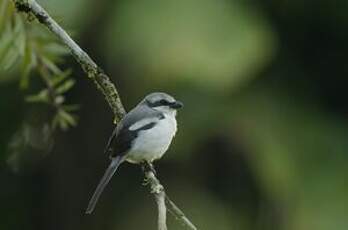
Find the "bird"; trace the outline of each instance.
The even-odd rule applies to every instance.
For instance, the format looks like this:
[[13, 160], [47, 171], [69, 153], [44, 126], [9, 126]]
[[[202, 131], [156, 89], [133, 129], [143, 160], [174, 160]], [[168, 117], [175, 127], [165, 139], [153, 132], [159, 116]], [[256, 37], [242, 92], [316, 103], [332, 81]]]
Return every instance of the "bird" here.
[[160, 92], [153, 92], [148, 95], [135, 107], [123, 117], [114, 129], [110, 138], [107, 144], [105, 152], [109, 152], [111, 161], [90, 200], [85, 214], [91, 214], [95, 207], [101, 194], [121, 163], [126, 162], [135, 164], [150, 163], [161, 158], [168, 149], [177, 131], [177, 126], [176, 115], [179, 108], [183, 107], [183, 103], [166, 93]]

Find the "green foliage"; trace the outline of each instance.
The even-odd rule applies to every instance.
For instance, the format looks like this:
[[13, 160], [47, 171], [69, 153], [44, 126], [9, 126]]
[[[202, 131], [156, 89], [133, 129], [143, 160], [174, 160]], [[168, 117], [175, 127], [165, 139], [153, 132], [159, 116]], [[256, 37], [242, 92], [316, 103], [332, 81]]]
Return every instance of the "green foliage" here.
[[[18, 14], [12, 1], [8, 0], [0, 0], [0, 13], [5, 16], [0, 18], [0, 81], [9, 80], [19, 80], [14, 77], [20, 75], [19, 84], [21, 89], [28, 90], [30, 86], [31, 75], [40, 77], [45, 86], [37, 92], [25, 98], [27, 102], [34, 103], [43, 103], [54, 108], [55, 112], [49, 126], [54, 130], [58, 127], [62, 130], [66, 130], [70, 127], [76, 125], [77, 121], [71, 110], [72, 106], [65, 103], [65, 94], [74, 87], [75, 82], [71, 77], [71, 70], [61, 70], [58, 65], [63, 61], [63, 56], [69, 53], [68, 49], [57, 41], [46, 29], [33, 23], [25, 23], [26, 20], [34, 21], [32, 17]], [[19, 69], [21, 74], [12, 74], [12, 72], [18, 72]]]
[[[10, 154], [8, 160], [9, 165], [15, 170], [19, 170], [23, 163], [27, 163], [31, 158], [33, 154], [25, 154], [32, 151], [46, 153], [51, 150], [54, 142], [53, 134], [57, 129], [64, 131], [77, 124], [77, 119], [74, 113], [79, 107], [75, 105], [71, 105], [66, 102], [66, 95], [73, 87], [75, 82], [71, 75], [72, 71], [69, 69], [62, 69], [58, 66], [63, 62], [63, 57], [69, 53], [68, 49], [57, 41], [47, 30], [36, 22], [33, 15], [27, 15], [18, 13], [15, 8], [13, 1], [9, 0], [0, 0], [0, 82], [17, 81], [20, 89], [26, 93], [25, 101], [31, 104], [33, 109], [30, 113], [24, 115], [25, 119], [11, 139], [8, 149]], [[37, 82], [41, 82], [40, 88], [37, 88]], [[43, 110], [35, 111], [43, 106]]]

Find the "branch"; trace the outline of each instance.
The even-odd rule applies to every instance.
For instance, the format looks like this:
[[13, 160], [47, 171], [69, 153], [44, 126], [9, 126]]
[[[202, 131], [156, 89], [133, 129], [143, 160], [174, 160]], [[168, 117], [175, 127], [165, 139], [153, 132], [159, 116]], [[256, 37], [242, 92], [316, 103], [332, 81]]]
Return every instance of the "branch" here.
[[156, 177], [155, 174], [156, 174], [152, 164], [147, 162], [144, 162], [142, 166], [143, 171], [145, 176], [145, 185], [149, 184], [150, 186], [151, 193], [153, 193], [158, 207], [158, 230], [167, 230], [166, 221], [166, 216], [165, 193], [164, 188]]
[[[81, 49], [78, 45], [54, 19], [34, 0], [13, 0], [18, 11], [23, 12], [29, 15], [31, 14], [35, 16], [41, 24], [45, 26], [63, 43], [70, 49], [71, 53], [80, 65], [89, 78], [93, 80], [97, 87], [103, 94], [114, 114], [116, 124], [126, 113], [117, 90], [115, 86], [104, 72], [89, 56], [86, 52]], [[184, 214], [166, 195], [164, 188], [156, 177], [152, 165], [149, 164], [150, 167], [144, 167], [145, 179], [150, 186], [151, 190], [155, 197], [158, 208], [158, 230], [167, 230], [166, 223], [166, 209], [167, 211], [166, 203], [168, 206], [168, 210], [185, 226], [192, 230], [196, 230], [197, 229], [188, 219]]]
[[168, 207], [168, 211], [178, 220], [185, 226], [189, 229], [193, 230], [197, 230], [196, 226], [194, 226], [194, 225], [185, 215], [175, 204], [167, 195], [166, 193], [165, 196], [165, 203], [166, 203]]
[[156, 173], [152, 164], [145, 161], [142, 167], [143, 171], [145, 175], [145, 184], [149, 184], [151, 190], [150, 192], [154, 194], [158, 208], [158, 230], [167, 230], [166, 223], [166, 212], [167, 208], [166, 205], [168, 206], [168, 210], [176, 219], [182, 223], [182, 225], [192, 230], [198, 230], [193, 224], [177, 206], [170, 199], [166, 194], [164, 188], [160, 182], [155, 175]]

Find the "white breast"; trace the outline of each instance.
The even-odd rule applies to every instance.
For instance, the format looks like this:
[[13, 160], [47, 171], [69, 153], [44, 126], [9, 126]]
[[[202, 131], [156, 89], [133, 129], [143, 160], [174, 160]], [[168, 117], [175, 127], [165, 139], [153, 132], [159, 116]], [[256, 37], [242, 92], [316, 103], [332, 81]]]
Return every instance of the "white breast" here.
[[138, 163], [144, 161], [152, 161], [161, 158], [162, 156], [167, 150], [172, 140], [175, 135], [177, 129], [177, 125], [175, 115], [165, 115], [165, 118], [158, 121], [158, 122], [153, 128], [146, 130], [140, 131], [137, 137], [133, 143], [132, 147], [128, 154], [127, 161], [134, 163]]

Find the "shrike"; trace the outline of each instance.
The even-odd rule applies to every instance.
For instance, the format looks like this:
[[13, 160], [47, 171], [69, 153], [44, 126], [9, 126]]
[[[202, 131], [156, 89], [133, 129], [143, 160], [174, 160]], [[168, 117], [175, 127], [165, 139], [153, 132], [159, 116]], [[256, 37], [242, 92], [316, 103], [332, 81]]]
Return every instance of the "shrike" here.
[[150, 163], [162, 157], [167, 150], [177, 130], [176, 114], [176, 110], [183, 106], [182, 102], [176, 100], [171, 96], [165, 93], [156, 92], [148, 95], [134, 108], [128, 113], [124, 117], [115, 128], [107, 146], [108, 150], [112, 145], [110, 158], [111, 162], [104, 175], [98, 185], [89, 203], [86, 213], [90, 214], [94, 209], [97, 202], [102, 192], [121, 163], [125, 161], [136, 164], [146, 162]]

